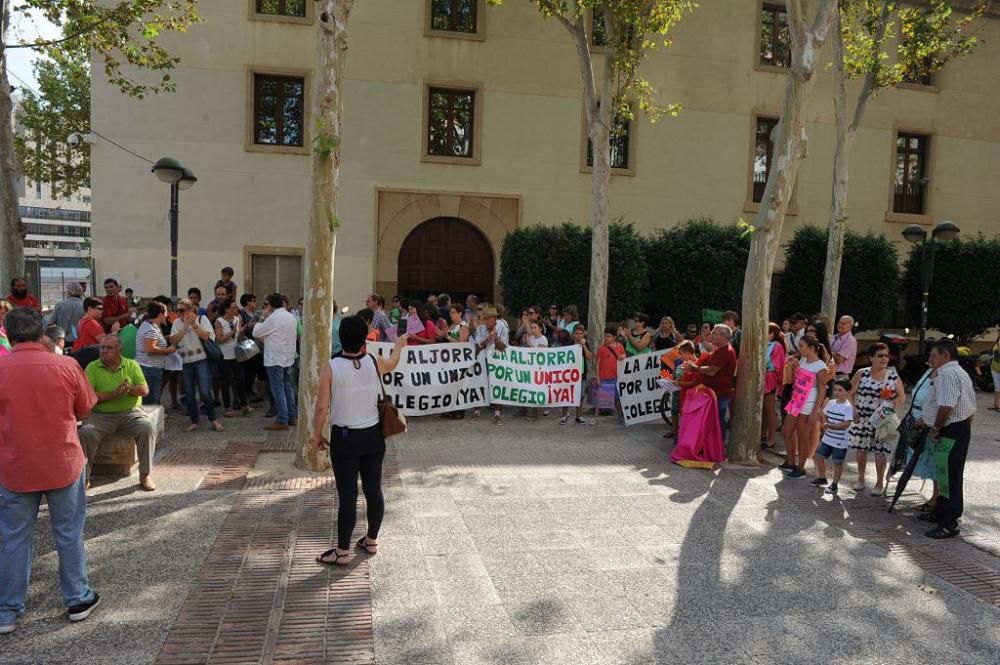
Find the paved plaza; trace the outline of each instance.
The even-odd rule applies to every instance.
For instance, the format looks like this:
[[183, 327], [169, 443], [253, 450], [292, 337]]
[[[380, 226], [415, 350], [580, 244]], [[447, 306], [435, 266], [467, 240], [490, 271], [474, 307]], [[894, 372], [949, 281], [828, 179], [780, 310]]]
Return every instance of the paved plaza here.
[[919, 480], [914, 480], [898, 514], [886, 514], [886, 500], [845, 490], [834, 500], [799, 480], [785, 480], [775, 468], [726, 465], [714, 473], [671, 465], [662, 425], [625, 429], [609, 418], [596, 427], [560, 425], [555, 415], [532, 422], [507, 416], [505, 427], [429, 418], [411, 419], [411, 431], [390, 444], [386, 467], [387, 514], [377, 557], [358, 556], [347, 568], [323, 568], [312, 559], [332, 541], [337, 505], [331, 478], [262, 476], [250, 471], [259, 455], [288, 456], [293, 445], [286, 432], [263, 436], [262, 417], [226, 420], [227, 432], [183, 434], [184, 419], [171, 412], [167, 440], [157, 453], [157, 493], [139, 492], [135, 478], [94, 483], [86, 531], [92, 583], [103, 598], [100, 609], [80, 625], [62, 619], [55, 555], [44, 510], [39, 525], [27, 612], [12, 635], [0, 637], [0, 664], [355, 663], [453, 665], [544, 663], [882, 664], [899, 663], [997, 664], [1000, 657], [1000, 417], [981, 394], [966, 482], [966, 516], [961, 539], [931, 542], [914, 516]]

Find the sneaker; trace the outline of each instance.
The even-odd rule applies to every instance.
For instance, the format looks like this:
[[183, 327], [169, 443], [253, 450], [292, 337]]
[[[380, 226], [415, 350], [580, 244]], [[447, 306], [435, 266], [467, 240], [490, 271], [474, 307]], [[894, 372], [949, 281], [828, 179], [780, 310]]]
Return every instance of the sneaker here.
[[502, 426], [503, 422], [500, 415], [495, 413], [494, 418], [494, 424], [498, 426]]
[[864, 481], [860, 481], [855, 483], [852, 487], [854, 491], [859, 493], [864, 491], [865, 487], [866, 487]]
[[534, 421], [537, 420], [537, 416], [531, 415], [530, 415], [526, 417], [526, 420], [530, 421]]
[[579, 424], [586, 424], [586, 420], [584, 418], [580, 417], [575, 417], [574, 423]]
[[826, 489], [824, 493], [834, 495], [838, 493], [838, 483], [831, 483]]
[[784, 471], [791, 471], [797, 468], [796, 465], [791, 464], [786, 462], [778, 465], [777, 469]]
[[810, 482], [810, 486], [811, 485], [819, 487], [826, 486], [827, 482], [826, 478], [819, 477]]
[[805, 471], [798, 467], [796, 467], [792, 470], [786, 475], [787, 478], [796, 479], [804, 477], [807, 475]]
[[542, 416], [546, 417], [550, 415], [550, 410], [548, 409], [546, 409], [542, 411]]
[[871, 496], [873, 496], [877, 497], [882, 495], [884, 491], [882, 485], [877, 485], [872, 489], [871, 494]]
[[561, 425], [566, 425], [568, 421], [568, 416], [562, 416], [559, 421]]
[[16, 629], [16, 624], [6, 624], [0, 625], [0, 634], [6, 634], [13, 633]]
[[472, 414], [469, 419], [469, 422], [473, 424], [478, 423], [480, 418], [480, 412], [476, 409]]
[[68, 608], [68, 619], [73, 622], [82, 621], [89, 617], [95, 608], [96, 609], [100, 602], [100, 597], [95, 591], [93, 600], [88, 603], [79, 604]]

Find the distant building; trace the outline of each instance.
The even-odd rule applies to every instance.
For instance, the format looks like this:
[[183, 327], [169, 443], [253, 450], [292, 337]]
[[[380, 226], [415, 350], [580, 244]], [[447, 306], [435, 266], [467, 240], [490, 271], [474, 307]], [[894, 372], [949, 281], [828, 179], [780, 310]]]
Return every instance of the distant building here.
[[[345, 106], [334, 297], [357, 308], [370, 292], [498, 296], [500, 246], [505, 235], [523, 224], [590, 223], [591, 188], [578, 63], [573, 42], [556, 20], [542, 20], [535, 3], [509, 1], [494, 9], [484, 0], [383, 0], [353, 4], [343, 94]], [[172, 156], [194, 171], [199, 182], [180, 196], [180, 287], [212, 288], [221, 266], [235, 266], [241, 290], [287, 292], [294, 303], [302, 290], [304, 245], [310, 212], [315, 3], [306, 1], [214, 0], [199, 7], [203, 21], [164, 43], [181, 61], [171, 76], [177, 92], [131, 100], [103, 80], [103, 67], [95, 62], [92, 107], [94, 130], [151, 159]], [[633, 221], [643, 233], [704, 215], [726, 224], [755, 215], [772, 162], [770, 135], [785, 96], [790, 50], [784, 3], [754, 0], [704, 2], [670, 34], [674, 45], [652, 53], [639, 72], [660, 91], [659, 100], [683, 104], [680, 116], [653, 123], [641, 115], [625, 122], [612, 150], [611, 216]], [[899, 232], [908, 224], [954, 220], [967, 234], [1000, 232], [1000, 187], [994, 186], [1000, 157], [1000, 19], [992, 13], [977, 28], [981, 43], [969, 57], [948, 64], [939, 74], [880, 92], [871, 102], [852, 148], [848, 219], [853, 230], [883, 232], [907, 251]], [[148, 165], [100, 138], [93, 148], [94, 244], [99, 279], [112, 275], [145, 295], [166, 290], [169, 278], [168, 188], [151, 176]], [[785, 240], [803, 223], [828, 224], [834, 147], [832, 75], [823, 65], [806, 115], [809, 146], [784, 227]], [[829, 43], [820, 58], [832, 59]]]

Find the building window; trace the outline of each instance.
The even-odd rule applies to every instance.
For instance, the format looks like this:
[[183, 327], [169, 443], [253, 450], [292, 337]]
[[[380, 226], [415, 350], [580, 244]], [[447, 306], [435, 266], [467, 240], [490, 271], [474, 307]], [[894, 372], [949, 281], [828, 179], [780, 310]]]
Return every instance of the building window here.
[[304, 113], [306, 81], [303, 77], [253, 73], [253, 143], [261, 145], [304, 147]]
[[305, 18], [306, 12], [307, 0], [256, 0], [256, 13], [273, 16], [281, 16]]
[[757, 204], [762, 201], [764, 191], [772, 164], [773, 148], [772, 134], [779, 120], [772, 118], [758, 117], [756, 122], [755, 143], [753, 163], [753, 182], [752, 201]]
[[272, 254], [251, 252], [251, 292], [256, 294], [260, 303], [267, 294], [278, 293], [288, 296], [290, 300], [294, 305], [303, 294], [303, 283], [302, 256], [298, 254]]
[[606, 27], [604, 21], [603, 13], [596, 14], [591, 12], [590, 23], [590, 44], [594, 47], [605, 47], [607, 43]]
[[[630, 155], [632, 119], [621, 114], [616, 114], [610, 138], [610, 164], [612, 169], [627, 170], [631, 169], [631, 153]], [[587, 146], [586, 167], [593, 168], [593, 146], [588, 136]]]
[[473, 34], [477, 34], [478, 4], [479, 0], [430, 0], [430, 30]]
[[914, 214], [926, 214], [925, 192], [927, 181], [927, 157], [929, 137], [922, 135], [906, 133], [899, 133], [897, 137], [893, 211], [897, 213]]
[[472, 90], [429, 87], [428, 96], [427, 154], [432, 156], [470, 158], [474, 158], [475, 108], [476, 91]]
[[905, 72], [902, 77], [902, 82], [917, 85], [931, 86], [934, 85], [933, 79], [933, 75], [930, 70], [933, 66], [933, 58], [927, 55], [922, 61], [920, 65], [914, 70]]
[[786, 68], [791, 66], [791, 39], [788, 24], [788, 19], [785, 4], [774, 4], [764, 3], [762, 7], [760, 35], [760, 65]]

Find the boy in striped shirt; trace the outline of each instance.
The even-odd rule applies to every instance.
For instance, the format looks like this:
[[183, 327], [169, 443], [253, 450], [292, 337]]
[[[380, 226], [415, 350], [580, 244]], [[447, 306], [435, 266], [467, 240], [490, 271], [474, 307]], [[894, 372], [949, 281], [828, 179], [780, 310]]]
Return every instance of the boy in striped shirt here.
[[827, 485], [826, 474], [826, 460], [832, 458], [833, 467], [833, 479], [826, 491], [829, 494], [837, 494], [838, 485], [843, 469], [848, 447], [848, 431], [853, 421], [853, 407], [847, 398], [851, 388], [851, 382], [845, 378], [834, 381], [833, 393], [834, 398], [826, 403], [820, 415], [820, 427], [823, 434], [821, 442], [815, 456], [815, 462], [819, 476], [811, 484], [819, 487]]

